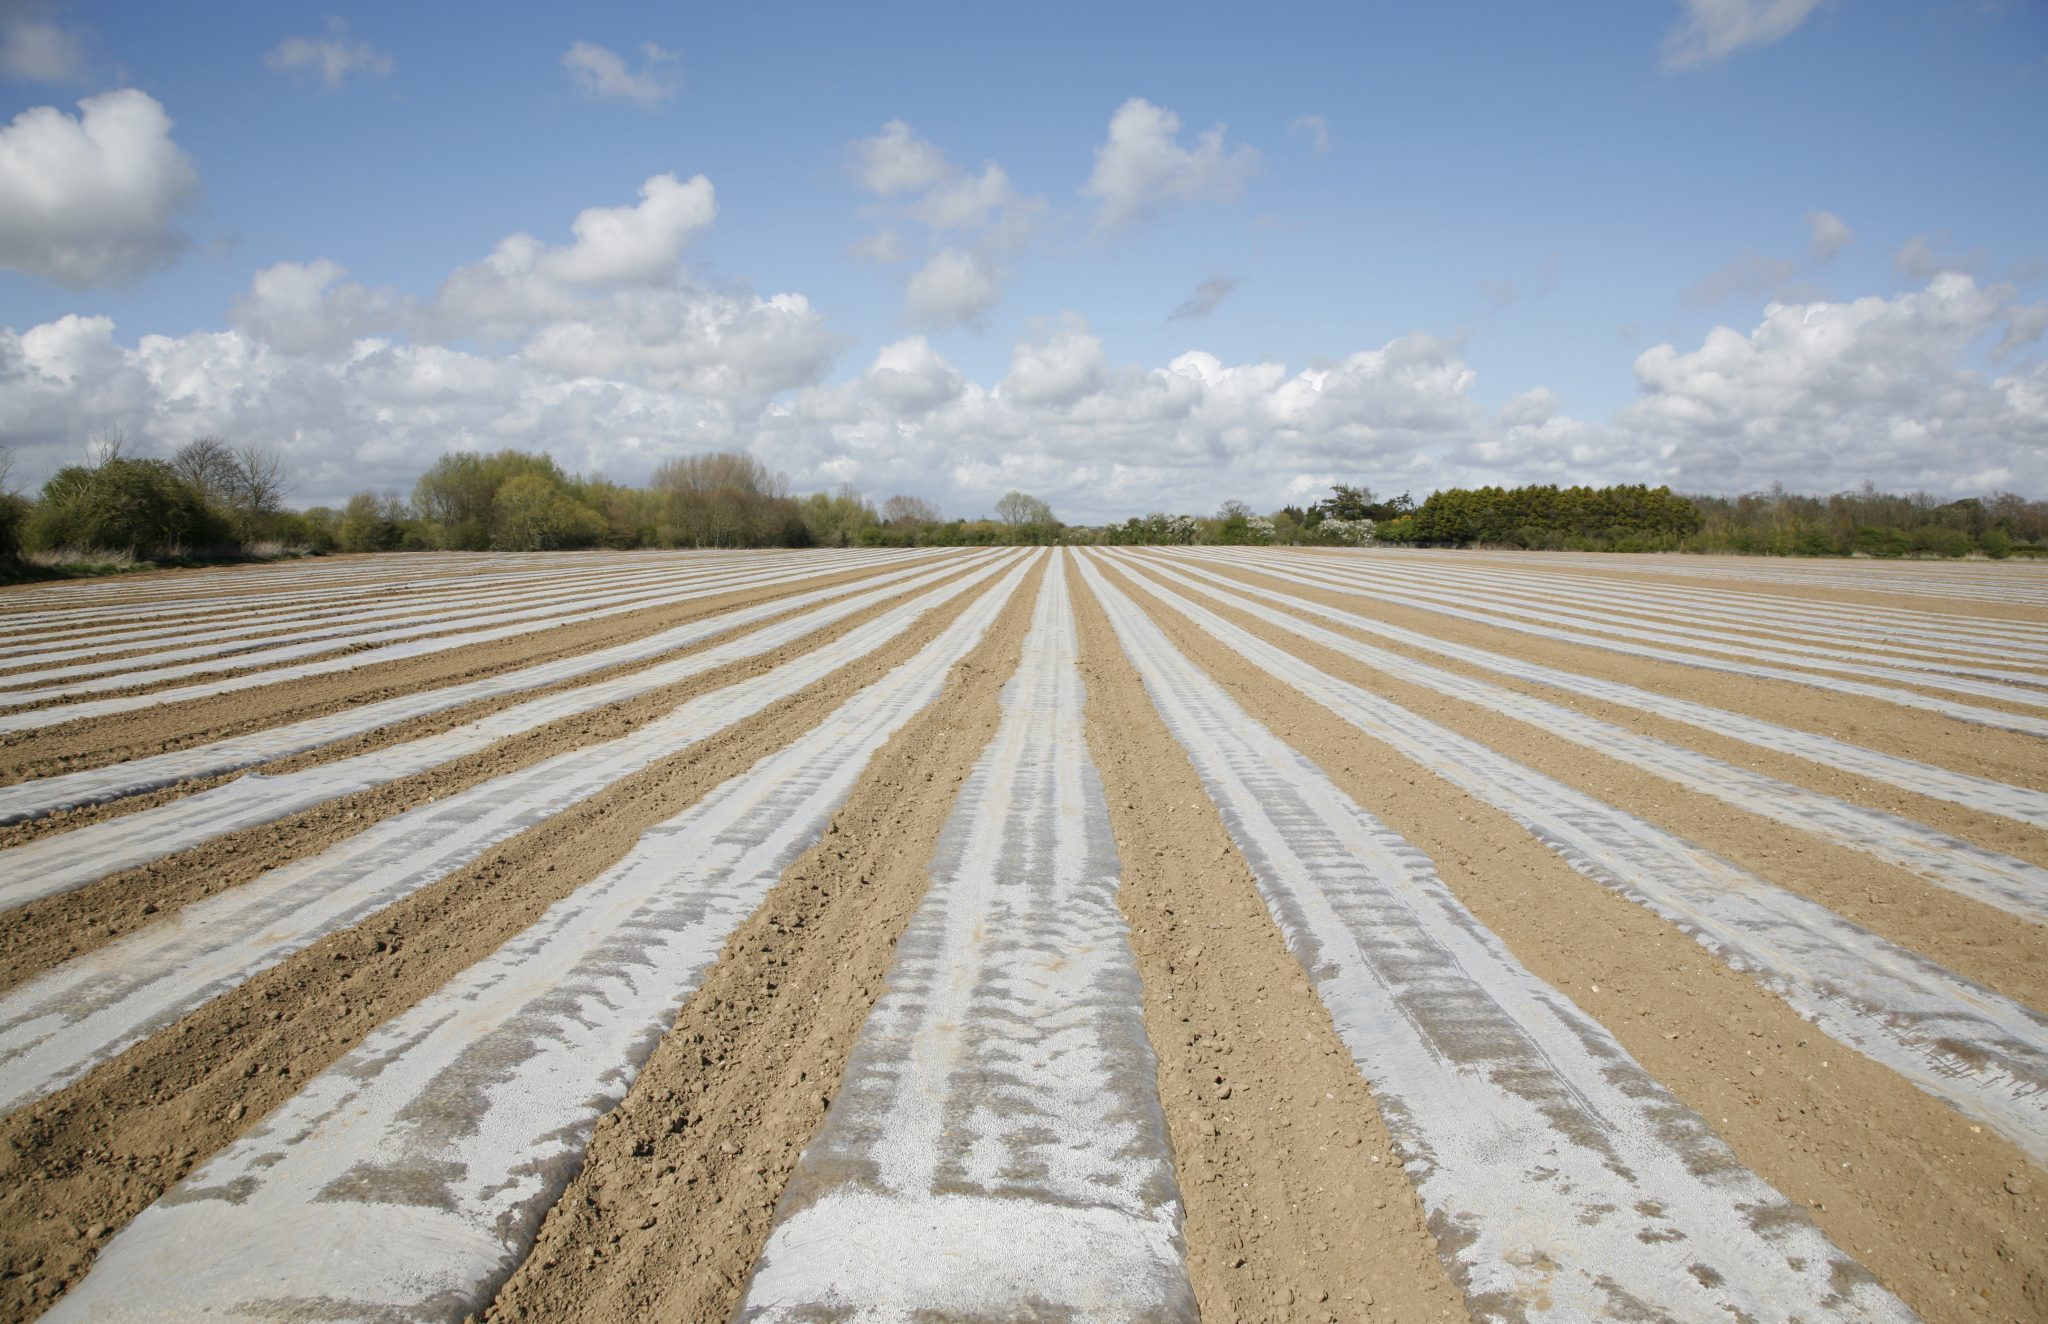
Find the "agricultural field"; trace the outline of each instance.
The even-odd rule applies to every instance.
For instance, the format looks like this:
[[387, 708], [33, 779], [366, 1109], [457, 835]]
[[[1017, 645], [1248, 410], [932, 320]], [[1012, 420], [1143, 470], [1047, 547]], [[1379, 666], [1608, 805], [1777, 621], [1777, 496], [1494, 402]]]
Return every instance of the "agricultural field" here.
[[0, 1309], [7, 1319], [1006, 1320], [2029, 1320], [2048, 1311], [2048, 566], [1187, 547], [370, 556], [6, 591], [0, 598]]

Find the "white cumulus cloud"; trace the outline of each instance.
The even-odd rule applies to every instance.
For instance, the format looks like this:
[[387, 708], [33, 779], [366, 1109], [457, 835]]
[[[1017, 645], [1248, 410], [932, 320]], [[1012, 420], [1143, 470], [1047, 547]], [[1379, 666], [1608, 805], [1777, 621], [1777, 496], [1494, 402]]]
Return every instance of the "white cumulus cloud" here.
[[899, 414], [910, 416], [920, 415], [959, 396], [966, 383], [961, 373], [934, 350], [921, 334], [887, 345], [880, 350], [861, 382], [867, 393]]
[[280, 262], [255, 273], [248, 293], [236, 299], [230, 311], [230, 324], [255, 339], [288, 355], [329, 356], [347, 349], [358, 340], [400, 328], [408, 315], [406, 300], [390, 291], [372, 291], [357, 283], [341, 280], [348, 273], [338, 264], [324, 258], [308, 263]]
[[1108, 370], [1102, 344], [1078, 318], [1071, 318], [1041, 338], [1022, 342], [1014, 348], [1011, 368], [1001, 384], [1007, 398], [1024, 405], [1067, 406], [1100, 389]]
[[651, 177], [641, 186], [639, 204], [612, 208], [586, 208], [571, 225], [577, 241], [567, 248], [547, 254], [546, 265], [556, 277], [574, 284], [603, 284], [660, 280], [672, 274], [689, 240], [712, 225], [716, 217], [715, 191], [709, 180], [700, 174], [685, 182], [669, 173]]
[[172, 122], [159, 103], [139, 90], [125, 89], [83, 99], [77, 118], [51, 106], [26, 109], [0, 131], [0, 265], [75, 287], [127, 283], [175, 260], [190, 242], [171, 222], [196, 194], [198, 176], [190, 160], [171, 138]]
[[855, 141], [849, 148], [849, 163], [856, 182], [865, 190], [882, 198], [925, 190], [947, 177], [951, 168], [939, 148], [916, 135], [910, 125], [900, 119], [888, 121], [876, 135]]
[[971, 252], [948, 248], [936, 253], [910, 280], [906, 289], [905, 314], [917, 324], [933, 329], [982, 324], [1001, 298], [1000, 278], [984, 259]]
[[2036, 490], [2048, 484], [2047, 369], [2040, 367], [1989, 380], [1971, 366], [1969, 347], [2010, 319], [2014, 311], [2010, 287], [1981, 287], [1968, 275], [1951, 272], [1936, 275], [1925, 288], [1890, 298], [1772, 304], [1750, 333], [1719, 326], [1692, 352], [1664, 344], [1643, 353], [1634, 366], [1642, 395], [1616, 422], [1642, 444], [1664, 448], [1673, 476], [1706, 489], [1754, 488], [1779, 479], [1796, 488], [1827, 489], [1871, 479], [1883, 486], [1963, 494], [1981, 486], [1986, 465], [2009, 469]]
[[891, 120], [875, 135], [849, 143], [846, 161], [857, 185], [880, 200], [865, 211], [885, 224], [853, 245], [854, 254], [889, 266], [909, 261], [921, 234], [926, 260], [906, 281], [904, 315], [909, 323], [931, 330], [981, 326], [1002, 298], [1002, 257], [1025, 246], [1047, 210], [1042, 199], [1021, 194], [999, 162], [986, 161], [978, 172], [962, 171], [903, 120]]
[[1224, 126], [1219, 125], [1199, 134], [1191, 148], [1177, 140], [1183, 123], [1177, 113], [1141, 98], [1130, 98], [1113, 113], [1105, 142], [1096, 149], [1094, 169], [1080, 193], [1100, 202], [1095, 226], [1099, 234], [1117, 230], [1170, 206], [1201, 201], [1232, 202], [1261, 164], [1260, 152], [1245, 144], [1226, 150]]
[[616, 51], [581, 39], [571, 44], [560, 60], [578, 91], [589, 100], [625, 100], [649, 110], [674, 97], [681, 85], [680, 76], [672, 66], [679, 56], [651, 42], [642, 43], [642, 61], [637, 72]]
[[366, 42], [350, 42], [344, 20], [332, 17], [328, 22], [326, 35], [321, 37], [296, 36], [285, 39], [263, 56], [264, 66], [275, 72], [288, 73], [311, 79], [328, 91], [339, 91], [351, 77], [362, 76], [380, 78], [389, 76], [396, 68], [393, 58]]

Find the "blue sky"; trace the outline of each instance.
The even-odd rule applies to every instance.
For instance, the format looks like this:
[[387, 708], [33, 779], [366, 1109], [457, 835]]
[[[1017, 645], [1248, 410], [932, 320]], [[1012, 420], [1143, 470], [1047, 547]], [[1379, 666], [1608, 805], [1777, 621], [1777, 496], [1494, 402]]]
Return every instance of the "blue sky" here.
[[[1475, 481], [1667, 481], [1694, 490], [1877, 483], [1958, 492], [2005, 486], [2048, 495], [2047, 313], [2048, 8], [2026, 4], [1736, 0], [1591, 5], [934, 7], [631, 7], [212, 4], [203, 23], [174, 6], [14, 3], [0, 16], [0, 436], [31, 483], [112, 427], [154, 452], [202, 428], [283, 448], [310, 502], [366, 486], [403, 488], [443, 448], [527, 445], [630, 479], [679, 450], [749, 447], [805, 488], [850, 480], [874, 498], [909, 489], [969, 514], [1012, 485], [1043, 492], [1070, 519], [1296, 498], [1334, 478], [1416, 490]], [[579, 213], [638, 207], [646, 182], [708, 183], [656, 218], [653, 258], [575, 254]], [[449, 283], [520, 232], [557, 255], [495, 292], [489, 315]], [[164, 129], [132, 98], [114, 147], [78, 131], [84, 99], [134, 92], [160, 108]], [[255, 280], [295, 263], [292, 291], [256, 298]]]

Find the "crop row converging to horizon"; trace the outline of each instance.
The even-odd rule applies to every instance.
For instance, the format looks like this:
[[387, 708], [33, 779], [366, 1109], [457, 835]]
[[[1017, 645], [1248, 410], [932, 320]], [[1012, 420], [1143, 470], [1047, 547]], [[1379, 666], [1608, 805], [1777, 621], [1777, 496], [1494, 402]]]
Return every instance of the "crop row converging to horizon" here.
[[1773, 489], [1736, 496], [1684, 494], [1646, 485], [1443, 488], [1418, 503], [1407, 492], [1389, 499], [1362, 485], [1336, 484], [1322, 500], [1259, 513], [1242, 500], [1227, 500], [1214, 514], [1152, 512], [1101, 525], [1067, 524], [1039, 497], [1013, 490], [995, 502], [994, 516], [951, 517], [925, 497], [898, 493], [876, 504], [853, 486], [795, 496], [782, 476], [743, 452], [706, 453], [663, 461], [645, 487], [566, 472], [549, 455], [515, 450], [447, 453], [423, 474], [410, 493], [362, 490], [340, 507], [290, 508], [291, 478], [274, 450], [201, 436], [164, 459], [129, 456], [118, 440], [98, 447], [94, 460], [61, 469], [32, 497], [0, 489], [0, 562], [44, 570], [345, 552], [674, 548], [1035, 545], [1373, 545], [1891, 557], [2048, 555], [2048, 502], [2005, 492], [1945, 501], [1925, 493], [1891, 494], [1872, 487], [1817, 497]]

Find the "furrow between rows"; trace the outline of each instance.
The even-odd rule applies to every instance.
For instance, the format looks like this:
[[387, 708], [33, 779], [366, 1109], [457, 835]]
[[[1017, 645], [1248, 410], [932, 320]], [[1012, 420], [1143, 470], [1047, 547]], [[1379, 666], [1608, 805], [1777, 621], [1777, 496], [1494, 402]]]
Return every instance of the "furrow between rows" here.
[[1913, 1316], [1819, 1234], [1790, 1204], [1741, 1165], [1698, 1116], [1669, 1096], [1598, 1026], [1524, 969], [1444, 888], [1427, 859], [1343, 796], [1306, 760], [1262, 729], [1091, 565], [1084, 571], [1165, 721], [1203, 777], [1291, 948], [1311, 975], [1375, 1094], [1474, 1318], [1501, 1320], [1796, 1315], [1810, 1318], [1909, 1319]]

